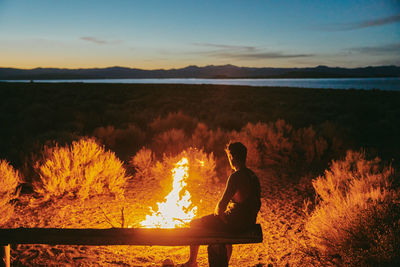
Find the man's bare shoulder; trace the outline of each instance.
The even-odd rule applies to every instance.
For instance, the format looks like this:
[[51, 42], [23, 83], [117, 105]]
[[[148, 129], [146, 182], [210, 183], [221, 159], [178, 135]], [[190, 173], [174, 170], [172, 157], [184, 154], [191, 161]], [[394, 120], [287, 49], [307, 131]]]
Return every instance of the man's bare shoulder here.
[[238, 170], [231, 174], [231, 176], [233, 179], [237, 179], [248, 178], [250, 176], [251, 176], [255, 175], [253, 171], [247, 168], [245, 168]]
[[241, 174], [247, 174], [245, 175], [250, 174], [254, 174], [254, 173], [250, 168], [244, 167], [246, 168], [243, 168], [237, 171], [238, 172]]

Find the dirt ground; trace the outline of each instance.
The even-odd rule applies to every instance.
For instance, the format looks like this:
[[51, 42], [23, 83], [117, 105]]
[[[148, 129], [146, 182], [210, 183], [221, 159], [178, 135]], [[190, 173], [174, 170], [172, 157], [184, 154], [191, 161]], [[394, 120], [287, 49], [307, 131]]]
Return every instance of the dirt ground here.
[[[292, 185], [279, 180], [267, 171], [258, 172], [262, 186], [262, 205], [258, 220], [263, 230], [263, 243], [256, 244], [234, 245], [230, 266], [295, 266], [302, 265], [302, 243], [305, 239], [303, 229], [304, 216], [302, 210], [304, 198], [296, 187]], [[105, 213], [115, 227], [120, 227], [121, 217], [121, 208], [124, 207], [126, 226], [139, 227], [139, 223], [149, 212], [149, 206], [162, 199], [162, 193], [154, 189], [158, 186], [138, 181], [131, 181], [126, 190], [126, 201], [118, 201], [108, 196], [93, 198], [82, 202], [66, 198], [56, 202], [49, 201], [42, 203], [27, 196], [22, 196], [16, 206], [15, 213], [7, 227], [49, 227], [72, 228], [108, 228], [112, 226], [106, 220]], [[176, 264], [185, 262], [189, 254], [189, 247], [131, 246], [73, 246], [19, 245], [11, 248], [12, 266], [161, 266], [164, 259], [170, 259]], [[223, 183], [213, 187], [202, 188], [201, 193], [202, 198], [198, 205], [199, 216], [212, 212], [216, 203], [224, 188]], [[198, 260], [199, 266], [208, 266], [206, 246], [201, 246]]]

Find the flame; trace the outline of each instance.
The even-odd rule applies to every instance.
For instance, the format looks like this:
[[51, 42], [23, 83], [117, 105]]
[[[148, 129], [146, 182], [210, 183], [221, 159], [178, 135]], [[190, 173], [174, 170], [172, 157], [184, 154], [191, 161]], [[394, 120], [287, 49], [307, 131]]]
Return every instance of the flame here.
[[182, 227], [195, 217], [197, 210], [196, 206], [189, 209], [191, 205], [191, 195], [185, 188], [187, 184], [185, 180], [188, 178], [188, 159], [184, 156], [180, 161], [175, 164], [175, 168], [172, 170], [173, 182], [173, 190], [165, 197], [165, 201], [157, 204], [159, 210], [155, 212], [150, 206], [151, 215], [147, 215], [145, 220], [140, 223], [142, 227], [149, 228], [153, 227], [162, 228], [169, 228]]

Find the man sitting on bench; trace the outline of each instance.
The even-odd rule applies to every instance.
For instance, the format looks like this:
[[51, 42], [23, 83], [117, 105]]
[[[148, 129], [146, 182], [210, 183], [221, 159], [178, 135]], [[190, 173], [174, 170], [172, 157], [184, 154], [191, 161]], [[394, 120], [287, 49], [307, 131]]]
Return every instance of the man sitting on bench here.
[[[198, 227], [220, 231], [228, 231], [233, 233], [239, 233], [243, 232], [256, 223], [256, 218], [261, 205], [260, 196], [260, 183], [255, 173], [246, 167], [247, 148], [240, 142], [228, 144], [226, 151], [231, 167], [235, 171], [228, 179], [224, 193], [222, 197], [216, 206], [215, 213], [196, 219], [191, 222], [191, 227]], [[228, 266], [229, 260], [232, 253], [232, 244], [224, 245], [210, 245], [208, 249], [209, 266]], [[199, 245], [190, 245], [190, 259], [182, 266], [190, 267], [197, 266], [197, 258]]]

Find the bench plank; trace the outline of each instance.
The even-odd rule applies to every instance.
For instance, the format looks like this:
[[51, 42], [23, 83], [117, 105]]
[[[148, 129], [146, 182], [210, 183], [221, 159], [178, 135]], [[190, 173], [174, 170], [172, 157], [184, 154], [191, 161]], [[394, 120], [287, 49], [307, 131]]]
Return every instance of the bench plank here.
[[170, 246], [202, 245], [215, 244], [232, 244], [259, 243], [263, 241], [261, 226], [257, 223], [253, 228], [246, 232], [242, 233], [217, 232], [204, 229], [196, 228], [159, 229], [129, 228], [90, 229], [40, 228], [26, 228], [0, 229], [0, 244], [38, 244], [61, 245], [147, 245]]

